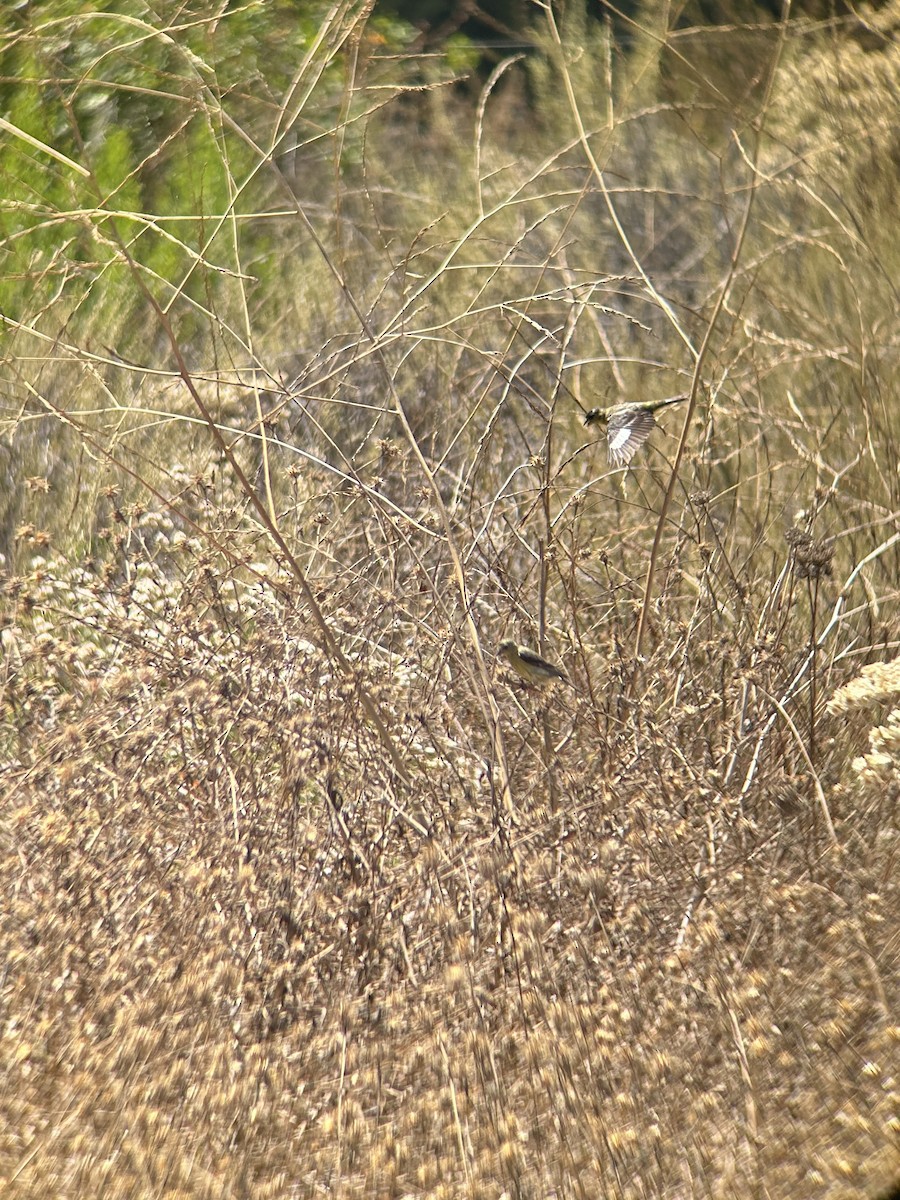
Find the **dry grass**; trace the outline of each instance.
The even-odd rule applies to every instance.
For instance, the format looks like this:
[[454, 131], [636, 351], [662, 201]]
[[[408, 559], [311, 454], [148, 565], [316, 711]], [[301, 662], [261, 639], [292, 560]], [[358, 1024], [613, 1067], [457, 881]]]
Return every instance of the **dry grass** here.
[[[732, 111], [735, 137], [710, 139], [712, 76], [698, 112], [631, 78], [609, 126], [591, 128], [564, 56], [549, 57], [559, 107], [515, 147], [491, 125], [492, 92], [470, 139], [442, 145], [469, 173], [439, 174], [440, 145], [423, 137], [419, 175], [397, 179], [396, 122], [414, 145], [410, 116], [371, 107], [362, 163], [336, 175], [332, 214], [306, 206], [299, 172], [273, 225], [298, 248], [296, 289], [251, 300], [239, 252], [203, 335], [178, 337], [179, 306], [145, 295], [147, 360], [125, 362], [49, 312], [16, 330], [6, 398], [1, 857], [0, 1181], [10, 1197], [654, 1197], [875, 1197], [900, 1176], [897, 989], [900, 578], [893, 292], [877, 238], [858, 233], [832, 141], [812, 120], [830, 47], [772, 29], [764, 44], [765, 77]], [[628, 472], [613, 472], [579, 415], [599, 395], [666, 395], [692, 388], [686, 423], [671, 412]], [[539, 693], [511, 678], [492, 653], [506, 635], [543, 647], [578, 686]], [[882, 42], [869, 96], [874, 127], [887, 127], [896, 49]], [[450, 126], [474, 117], [449, 100], [437, 115]], [[122, 241], [121, 256], [138, 291], [144, 277]]]

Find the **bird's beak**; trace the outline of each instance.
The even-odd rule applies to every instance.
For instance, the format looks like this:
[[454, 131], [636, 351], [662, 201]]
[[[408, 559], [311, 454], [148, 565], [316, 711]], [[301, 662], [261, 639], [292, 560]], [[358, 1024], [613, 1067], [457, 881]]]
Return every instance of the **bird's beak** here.
[[586, 412], [584, 418], [584, 425], [589, 426], [600, 421], [602, 416], [602, 409], [595, 408]]

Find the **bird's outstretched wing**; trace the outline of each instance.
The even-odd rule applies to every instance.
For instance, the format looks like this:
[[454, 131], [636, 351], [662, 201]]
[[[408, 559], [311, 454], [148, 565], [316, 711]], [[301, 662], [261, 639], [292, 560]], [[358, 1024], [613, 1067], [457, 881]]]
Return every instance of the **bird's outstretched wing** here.
[[652, 412], [637, 406], [633, 408], [623, 408], [612, 412], [609, 417], [607, 429], [608, 455], [610, 463], [615, 466], [627, 465], [637, 451], [648, 438], [656, 423]]

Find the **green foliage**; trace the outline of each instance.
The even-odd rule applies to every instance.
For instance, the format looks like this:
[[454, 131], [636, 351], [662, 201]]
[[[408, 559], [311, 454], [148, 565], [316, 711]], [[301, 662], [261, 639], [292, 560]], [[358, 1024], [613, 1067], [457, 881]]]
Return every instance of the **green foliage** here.
[[[4, 312], [15, 322], [49, 306], [63, 277], [69, 318], [78, 313], [78, 328], [110, 325], [109, 296], [114, 289], [119, 333], [144, 326], [144, 300], [117, 265], [124, 247], [161, 303], [168, 304], [177, 294], [197, 305], [228, 288], [224, 271], [235, 272], [233, 235], [227, 231], [229, 220], [239, 222], [242, 254], [265, 270], [270, 236], [265, 221], [244, 219], [273, 206], [273, 179], [264, 168], [265, 155], [285, 153], [287, 128], [279, 130], [281, 104], [292, 112], [291, 153], [343, 120], [344, 71], [341, 28], [323, 25], [326, 5], [250, 4], [212, 18], [207, 5], [166, 4], [156, 13], [143, 3], [110, 2], [88, 14], [78, 5], [51, 0], [23, 27], [9, 10], [0, 22], [7, 82], [0, 94], [10, 124], [75, 163], [69, 167], [8, 132], [0, 143], [0, 170], [9, 182], [2, 201], [2, 298]], [[307, 54], [315, 93], [315, 121], [302, 115], [310, 103], [304, 78], [292, 83], [292, 73]], [[401, 37], [408, 31], [396, 21], [381, 21], [377, 36]], [[359, 134], [351, 124], [343, 155]], [[103, 277], [105, 299], [98, 294], [93, 281]]]

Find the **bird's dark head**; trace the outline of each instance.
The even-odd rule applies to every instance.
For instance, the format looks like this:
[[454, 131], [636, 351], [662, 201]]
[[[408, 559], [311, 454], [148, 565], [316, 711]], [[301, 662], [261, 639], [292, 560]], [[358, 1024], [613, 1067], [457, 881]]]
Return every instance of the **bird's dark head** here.
[[597, 408], [593, 408], [585, 413], [584, 420], [584, 426], [590, 426], [596, 424], [605, 424], [607, 420], [607, 413], [605, 409]]

